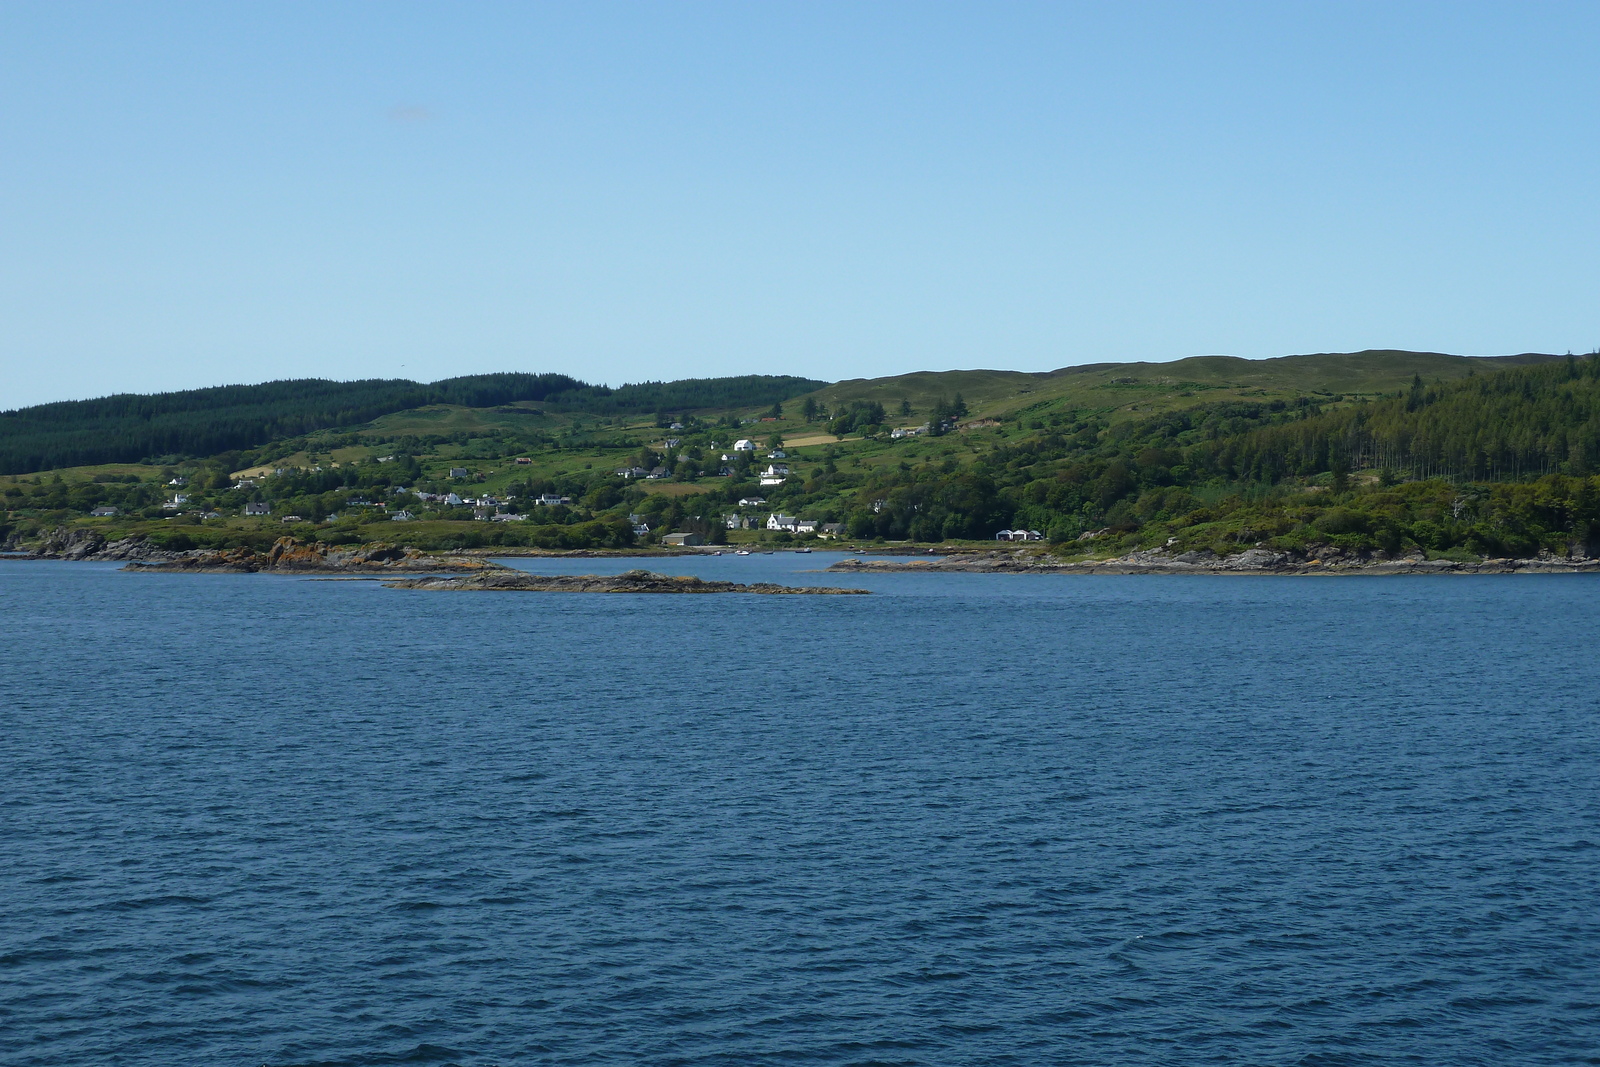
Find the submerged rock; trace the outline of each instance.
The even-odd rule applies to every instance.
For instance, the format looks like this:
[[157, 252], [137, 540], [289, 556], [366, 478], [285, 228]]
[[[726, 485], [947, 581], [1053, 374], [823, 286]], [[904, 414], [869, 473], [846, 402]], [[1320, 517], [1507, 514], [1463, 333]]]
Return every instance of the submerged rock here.
[[441, 576], [401, 579], [384, 582], [388, 588], [442, 591], [498, 591], [624, 593], [672, 593], [681, 594], [728, 593], [834, 595], [865, 595], [868, 590], [827, 587], [790, 587], [767, 583], [747, 584], [723, 581], [708, 581], [694, 577], [665, 575], [644, 570], [633, 570], [614, 575], [547, 576], [505, 569], [492, 572], [463, 576]]

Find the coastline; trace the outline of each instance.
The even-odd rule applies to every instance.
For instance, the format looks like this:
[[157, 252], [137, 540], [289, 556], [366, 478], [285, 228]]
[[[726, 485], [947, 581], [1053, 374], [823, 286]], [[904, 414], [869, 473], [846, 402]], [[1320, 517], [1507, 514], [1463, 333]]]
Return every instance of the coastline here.
[[1208, 553], [1187, 553], [1175, 556], [1160, 551], [1132, 552], [1124, 556], [1095, 560], [1066, 561], [1052, 556], [1002, 552], [958, 553], [894, 562], [888, 560], [851, 558], [831, 564], [828, 571], [892, 573], [996, 573], [1007, 574], [1352, 576], [1515, 574], [1600, 574], [1600, 559], [1486, 559], [1479, 561], [1428, 560], [1420, 556], [1298, 559], [1288, 554], [1257, 548], [1221, 558]]

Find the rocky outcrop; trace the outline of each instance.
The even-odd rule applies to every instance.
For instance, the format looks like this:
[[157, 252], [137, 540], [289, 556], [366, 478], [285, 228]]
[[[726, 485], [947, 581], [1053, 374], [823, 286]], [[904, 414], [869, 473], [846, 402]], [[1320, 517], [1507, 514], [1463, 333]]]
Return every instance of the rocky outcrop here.
[[1163, 549], [1137, 550], [1114, 558], [1069, 561], [1043, 554], [996, 551], [961, 553], [897, 562], [881, 559], [847, 559], [833, 564], [828, 570], [884, 572], [967, 572], [1068, 574], [1224, 574], [1353, 575], [1549, 573], [1600, 573], [1600, 560], [1582, 558], [1488, 559], [1472, 562], [1426, 559], [1420, 552], [1402, 556], [1352, 554], [1326, 546], [1310, 546], [1312, 555], [1294, 555], [1258, 546], [1222, 557], [1208, 550], [1172, 553]]
[[694, 577], [665, 575], [643, 570], [632, 570], [616, 575], [544, 576], [508, 570], [457, 577], [418, 577], [384, 582], [387, 588], [454, 591], [706, 594], [725, 593], [834, 595], [864, 595], [868, 590], [828, 587], [790, 587], [767, 583], [746, 584], [722, 581], [708, 581]]
[[93, 529], [60, 527], [43, 537], [34, 552], [35, 558], [56, 559], [75, 561], [165, 561], [179, 558], [186, 553], [161, 548], [142, 536], [129, 537], [115, 541], [107, 541], [99, 531]]
[[335, 546], [282, 536], [265, 552], [244, 548], [168, 553], [166, 558], [133, 561], [125, 570], [197, 573], [252, 573], [262, 571], [282, 573], [388, 573], [398, 571], [421, 572], [482, 572], [503, 570], [501, 565], [488, 560], [471, 557], [430, 555], [413, 548], [378, 542], [354, 546]]

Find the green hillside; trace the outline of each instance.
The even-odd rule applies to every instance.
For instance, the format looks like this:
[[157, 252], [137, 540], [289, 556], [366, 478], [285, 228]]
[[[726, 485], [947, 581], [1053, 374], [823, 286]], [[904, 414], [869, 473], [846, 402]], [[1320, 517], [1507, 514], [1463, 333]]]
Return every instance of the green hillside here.
[[1001, 417], [1024, 408], [1051, 409], [1083, 408], [1128, 414], [1190, 406], [1198, 402], [1258, 396], [1285, 397], [1300, 395], [1373, 395], [1406, 387], [1418, 374], [1429, 382], [1454, 380], [1480, 373], [1559, 359], [1554, 355], [1530, 354], [1496, 357], [1467, 357], [1437, 353], [1375, 350], [1354, 353], [1309, 354], [1257, 360], [1226, 356], [1201, 356], [1163, 363], [1115, 363], [1083, 365], [1035, 374], [1005, 371], [919, 372], [886, 378], [846, 380], [826, 387], [810, 395], [832, 410], [865, 401], [882, 403], [897, 425], [913, 420], [894, 417], [904, 400], [916, 411], [927, 411], [940, 400], [961, 394], [974, 416]]
[[[1366, 352], [1251, 361], [1206, 356], [1165, 364], [1098, 365], [1043, 374], [973, 371], [915, 374], [822, 387], [793, 378], [661, 383], [598, 394], [565, 387], [534, 401], [480, 393], [278, 437], [258, 446], [0, 477], [7, 509], [0, 540], [23, 544], [58, 525], [89, 525], [110, 537], [140, 533], [175, 545], [248, 543], [288, 533], [337, 541], [385, 538], [434, 547], [619, 545], [681, 531], [716, 541], [793, 540], [792, 533], [757, 530], [774, 511], [842, 525], [853, 540], [875, 543], [987, 541], [1005, 527], [1039, 530], [1060, 554], [1107, 553], [1152, 546], [1224, 552], [1255, 544], [1322, 551], [1502, 554], [1584, 551], [1600, 532], [1600, 356], [1471, 358], [1430, 353]], [[716, 396], [721, 406], [670, 405]], [[741, 438], [760, 444], [754, 452], [734, 449]]]
[[70, 466], [136, 462], [155, 457], [197, 457], [256, 447], [323, 429], [360, 426], [384, 415], [438, 405], [485, 408], [532, 401], [554, 410], [619, 415], [661, 411], [685, 411], [771, 404], [821, 384], [798, 377], [765, 375], [628, 384], [616, 389], [588, 384], [561, 374], [504, 374], [459, 377], [426, 384], [403, 380], [329, 381], [310, 379], [193, 390], [145, 396], [128, 394], [84, 401], [71, 401], [0, 412], [0, 474], [24, 473]]

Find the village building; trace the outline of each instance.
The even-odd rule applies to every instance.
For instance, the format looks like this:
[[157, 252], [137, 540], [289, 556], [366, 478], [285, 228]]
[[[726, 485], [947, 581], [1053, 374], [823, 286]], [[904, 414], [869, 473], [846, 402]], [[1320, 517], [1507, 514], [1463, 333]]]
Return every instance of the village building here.
[[449, 469], [448, 476], [453, 479], [465, 478], [469, 476], [469, 472], [466, 468], [453, 467]]
[[1039, 531], [1022, 529], [1010, 530], [1000, 530], [996, 535], [996, 541], [1043, 541], [1043, 534]]
[[119, 513], [117, 508], [108, 506], [94, 508], [89, 514], [93, 517], [115, 517]]
[[270, 515], [271, 509], [270, 504], [266, 503], [253, 502], [246, 504], [243, 512], [245, 516], [265, 516]]
[[665, 535], [662, 539], [663, 544], [674, 546], [682, 546], [691, 547], [703, 545], [703, 539], [699, 534], [691, 533], [673, 533]]
[[757, 446], [753, 440], [747, 439], [741, 439], [736, 441], [733, 447], [734, 451], [754, 452]]
[[796, 517], [779, 513], [771, 513], [767, 521], [766, 529], [770, 531], [781, 531], [794, 532], [797, 522]]

